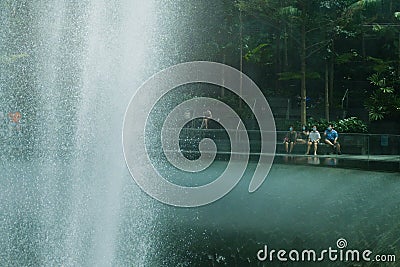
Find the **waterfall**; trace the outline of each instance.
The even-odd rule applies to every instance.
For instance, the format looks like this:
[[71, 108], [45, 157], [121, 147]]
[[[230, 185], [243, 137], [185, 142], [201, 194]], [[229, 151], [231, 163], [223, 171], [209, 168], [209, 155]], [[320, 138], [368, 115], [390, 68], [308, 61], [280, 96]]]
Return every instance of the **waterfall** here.
[[[119, 263], [115, 258], [118, 247], [119, 230], [126, 215], [121, 208], [121, 201], [127, 210], [137, 210], [151, 200], [142, 197], [139, 188], [135, 186], [126, 168], [122, 152], [121, 137], [123, 116], [130, 97], [147, 78], [150, 71], [158, 68], [152, 53], [156, 20], [153, 1], [26, 1], [2, 3], [1, 20], [5, 27], [0, 30], [1, 82], [0, 111], [5, 122], [8, 112], [20, 111], [24, 122], [21, 140], [15, 140], [13, 135], [4, 134], [5, 146], [1, 153], [2, 169], [3, 206], [1, 216], [5, 223], [0, 228], [0, 232], [3, 237], [0, 247], [3, 252], [0, 258], [8, 260], [9, 264], [26, 265], [85, 265], [102, 266]], [[135, 236], [135, 245], [132, 249], [133, 261], [142, 266], [150, 243], [143, 234], [154, 216], [152, 209], [131, 218], [131, 227], [141, 228], [142, 236]], [[12, 142], [18, 151], [11, 146]]]

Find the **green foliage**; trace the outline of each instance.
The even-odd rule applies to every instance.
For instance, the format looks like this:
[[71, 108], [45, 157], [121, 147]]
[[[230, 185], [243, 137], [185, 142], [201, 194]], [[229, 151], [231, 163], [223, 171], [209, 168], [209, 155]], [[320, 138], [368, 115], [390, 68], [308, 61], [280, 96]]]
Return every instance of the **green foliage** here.
[[[328, 122], [327, 120], [322, 118], [320, 119], [309, 118], [306, 127], [308, 128], [306, 129], [311, 129], [314, 125], [316, 126], [318, 131], [323, 132], [327, 128], [329, 124], [332, 124], [333, 126], [338, 132], [343, 133], [367, 133], [368, 131], [367, 125], [361, 120], [356, 117], [352, 117], [344, 119], [343, 119], [336, 121], [332, 121]], [[297, 130], [300, 130], [302, 126], [300, 121], [293, 123], [293, 124]]]
[[[368, 110], [370, 120], [373, 121], [377, 120], [381, 120], [388, 116], [398, 114], [400, 113], [400, 97], [398, 93], [397, 94], [394, 85], [398, 80], [393, 72], [390, 67], [385, 67], [382, 72], [372, 74], [368, 79], [371, 84], [375, 86], [374, 90], [365, 102], [365, 105]], [[378, 61], [379, 65], [385, 65], [385, 62]]]
[[370, 120], [373, 121], [378, 120], [382, 120], [385, 116], [387, 113], [387, 112], [386, 108], [381, 106], [377, 106], [371, 105], [368, 112]]
[[384, 83], [384, 79], [380, 79], [379, 74], [377, 73], [372, 74], [369, 78], [366, 79], [370, 80], [371, 83], [378, 86], [384, 86], [385, 82]]
[[300, 80], [301, 78], [301, 73], [299, 72], [281, 72], [283, 73], [278, 73], [279, 79], [280, 80]]
[[394, 88], [389, 88], [383, 87], [385, 88], [377, 88], [367, 100], [366, 99], [365, 105], [369, 113], [369, 117], [371, 121], [380, 120], [390, 115], [400, 114], [400, 97], [394, 93]]
[[[264, 88], [268, 88], [268, 95], [286, 96], [290, 97], [298, 93], [287, 86], [304, 78], [300, 71], [300, 66], [306, 65], [306, 82], [316, 78], [312, 83], [317, 85], [314, 90], [323, 96], [325, 87], [321, 82], [326, 64], [332, 62], [332, 65], [327, 65], [334, 75], [329, 84], [329, 101], [331, 107], [335, 107], [341, 101], [337, 96], [342, 95], [341, 88], [351, 88], [353, 92], [357, 92], [357, 101], [364, 104], [369, 113], [370, 120], [377, 120], [387, 118], [392, 118], [396, 114], [400, 114], [400, 90], [399, 39], [400, 1], [384, 0], [321, 0], [317, 1], [301, 0], [238, 0], [236, 6], [240, 8], [244, 25], [244, 39], [246, 50], [245, 59], [252, 62], [266, 74], [261, 81], [267, 84]], [[301, 87], [303, 93], [311, 87], [307, 84], [305, 88]], [[367, 80], [371, 83], [363, 88], [363, 84]], [[305, 112], [301, 110], [304, 122]], [[313, 73], [308, 70], [320, 71]], [[307, 59], [304, 63], [303, 56]], [[344, 126], [345, 131], [349, 130]], [[303, 50], [303, 40], [305, 45]]]
[[351, 118], [342, 119], [338, 121], [332, 122], [333, 127], [339, 132], [346, 133], [366, 133], [368, 132], [367, 125], [361, 120], [356, 117], [349, 117]]
[[[329, 123], [326, 119], [323, 118], [319, 119], [318, 120], [311, 117], [311, 118], [308, 119], [306, 127], [311, 130], [314, 125], [316, 126], [318, 131], [323, 132], [327, 127]], [[296, 124], [300, 126], [298, 127], [301, 127], [301, 123], [299, 122]]]
[[382, 91], [382, 93], [389, 93], [389, 94], [394, 92], [394, 88], [390, 86], [386, 86], [386, 78], [380, 78], [379, 74], [377, 73], [375, 73], [368, 78], [373, 85], [378, 86], [380, 91]]
[[286, 16], [288, 16], [290, 18], [296, 18], [300, 16], [301, 15], [301, 11], [297, 8], [293, 6], [287, 6], [282, 8], [278, 11], [279, 15]]
[[270, 50], [270, 45], [266, 43], [263, 43], [252, 49], [245, 54], [244, 58], [245, 60], [259, 63], [268, 64], [272, 64], [273, 57], [273, 53]]
[[359, 0], [357, 1], [356, 1], [349, 6], [348, 10], [351, 11], [351, 14], [355, 13], [359, 11], [361, 11], [370, 6], [378, 4], [381, 1], [379, 0]]
[[241, 100], [238, 95], [232, 94], [227, 94], [223, 97], [219, 96], [218, 99], [219, 100], [223, 102], [233, 108], [242, 119], [247, 119], [252, 117], [254, 115], [253, 114], [250, 108], [243, 102], [242, 105], [238, 105]]
[[372, 29], [373, 31], [378, 32], [383, 31], [385, 28], [386, 27], [379, 24], [375, 24], [377, 23], [373, 24]]
[[[322, 119], [315, 119], [311, 117], [312, 118], [309, 118], [306, 125], [305, 125], [308, 130], [313, 129], [311, 128], [315, 125], [316, 126], [318, 131], [324, 131], [327, 127], [329, 123], [326, 119], [320, 118]], [[285, 131], [289, 129], [289, 126], [293, 126], [296, 131], [301, 131], [303, 124], [302, 125], [301, 121], [297, 121], [285, 120], [284, 125], [283, 123], [284, 129]]]
[[[368, 61], [373, 63], [372, 67], [374, 71], [378, 73], [378, 74], [386, 72], [392, 70], [392, 67], [393, 61], [390, 61], [379, 58], [377, 58], [369, 56], [367, 59]], [[371, 81], [371, 77], [367, 78], [367, 79]]]
[[[301, 80], [301, 76], [302, 77], [300, 72], [281, 72], [283, 73], [278, 73], [279, 79], [279, 80], [283, 81], [290, 80]], [[320, 79], [321, 77], [319, 73], [318, 72], [314, 72], [308, 71], [310, 72], [306, 72], [306, 78], [311, 79]]]
[[352, 50], [351, 52], [345, 53], [342, 54], [337, 56], [336, 61], [337, 64], [345, 64], [353, 61], [359, 57], [359, 55], [356, 50]]

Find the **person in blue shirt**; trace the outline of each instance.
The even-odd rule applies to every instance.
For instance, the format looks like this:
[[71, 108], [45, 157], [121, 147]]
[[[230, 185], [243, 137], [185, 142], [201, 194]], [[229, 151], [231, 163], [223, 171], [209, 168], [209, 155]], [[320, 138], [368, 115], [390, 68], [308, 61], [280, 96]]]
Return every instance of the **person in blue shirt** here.
[[325, 143], [331, 146], [333, 150], [337, 152], [337, 154], [341, 155], [340, 145], [338, 141], [338, 135], [337, 131], [333, 129], [332, 125], [330, 124], [324, 133], [325, 139]]

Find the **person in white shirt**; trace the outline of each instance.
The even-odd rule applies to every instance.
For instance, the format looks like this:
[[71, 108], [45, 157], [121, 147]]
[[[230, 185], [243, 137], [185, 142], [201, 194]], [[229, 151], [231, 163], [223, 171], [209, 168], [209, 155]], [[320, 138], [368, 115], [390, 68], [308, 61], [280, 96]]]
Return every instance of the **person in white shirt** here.
[[203, 128], [208, 129], [208, 123], [211, 118], [212, 118], [212, 114], [210, 110], [211, 109], [207, 109], [203, 114], [203, 118], [202, 123], [200, 128]]
[[321, 138], [320, 134], [317, 130], [317, 129], [315, 125], [312, 127], [312, 131], [309, 134], [308, 138], [308, 142], [306, 155], [308, 155], [310, 151], [310, 148], [313, 143], [314, 146], [314, 155], [317, 155], [317, 148], [319, 141]]

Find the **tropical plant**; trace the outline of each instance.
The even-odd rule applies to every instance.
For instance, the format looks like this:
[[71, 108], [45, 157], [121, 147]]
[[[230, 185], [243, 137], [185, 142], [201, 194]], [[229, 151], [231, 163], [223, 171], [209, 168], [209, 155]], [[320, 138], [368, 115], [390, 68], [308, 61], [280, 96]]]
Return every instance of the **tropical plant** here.
[[[387, 116], [400, 114], [400, 97], [397, 91], [394, 87], [395, 84], [400, 82], [399, 80], [397, 80], [392, 71], [388, 76], [383, 76], [382, 74], [376, 73], [372, 74], [368, 79], [375, 87], [373, 92], [366, 101], [365, 105], [369, 113], [369, 117], [371, 121], [379, 120], [383, 119]], [[389, 70], [393, 70], [390, 67]]]
[[[315, 119], [311, 117], [311, 118], [308, 119], [306, 126], [309, 130], [310, 129], [315, 125], [317, 127], [318, 131], [323, 132], [327, 127], [330, 124], [338, 131], [342, 133], [366, 133], [368, 132], [368, 128], [366, 124], [361, 120], [356, 117], [352, 117], [344, 119], [341, 119], [337, 121], [329, 121], [323, 118], [319, 119]], [[294, 124], [296, 128], [297, 129], [301, 129], [302, 125], [300, 121], [299, 121], [295, 123]]]
[[[249, 37], [259, 41], [249, 48], [244, 59], [265, 65], [280, 64], [283, 52], [285, 61], [288, 61], [288, 43], [295, 52], [290, 60], [299, 65], [279, 72], [282, 68], [278, 67], [272, 70], [277, 72], [277, 81], [299, 80], [300, 84], [301, 107], [300, 112], [302, 124], [306, 123], [307, 112], [306, 108], [307, 88], [307, 80], [321, 77], [321, 75], [308, 67], [325, 62], [326, 67], [320, 69], [325, 69], [325, 100], [326, 104], [325, 111], [325, 117], [329, 121], [329, 104], [333, 105], [334, 70], [336, 58], [340, 55], [335, 48], [335, 40], [346, 38], [354, 38], [364, 31], [364, 23], [374, 21], [374, 16], [365, 17], [363, 12], [373, 8], [381, 1], [375, 0], [289, 0], [284, 1], [270, 0], [250, 0], [246, 1], [238, 1], [237, 7], [259, 22], [259, 29], [266, 28], [267, 32], [260, 32], [255, 36]], [[351, 59], [344, 56], [338, 61]], [[319, 55], [319, 60], [313, 56]]]
[[333, 127], [338, 131], [344, 133], [367, 133], [368, 131], [367, 125], [361, 120], [356, 117], [352, 117], [344, 119], [343, 119], [333, 122], [332, 123]]
[[309, 118], [306, 125], [308, 129], [312, 129], [313, 126], [316, 126], [318, 131], [324, 131], [327, 127], [329, 123], [328, 120], [327, 120], [323, 118], [319, 119], [315, 119], [311, 117], [312, 118]]

